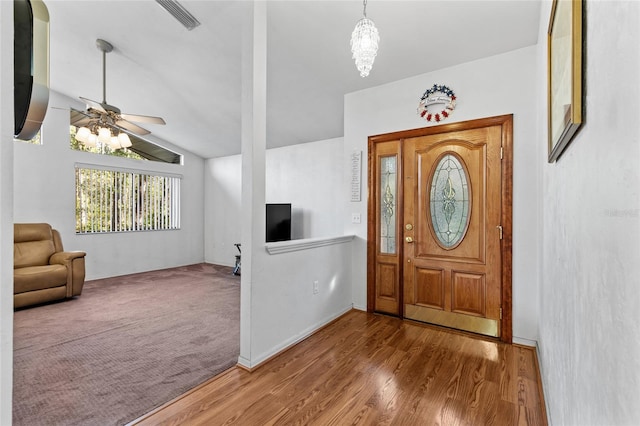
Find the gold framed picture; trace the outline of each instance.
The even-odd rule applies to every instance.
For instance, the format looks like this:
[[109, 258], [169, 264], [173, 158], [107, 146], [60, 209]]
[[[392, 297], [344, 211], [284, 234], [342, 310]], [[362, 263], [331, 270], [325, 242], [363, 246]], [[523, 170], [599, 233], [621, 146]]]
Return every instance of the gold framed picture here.
[[551, 163], [557, 160], [583, 123], [582, 92], [582, 0], [553, 0], [548, 32], [548, 145], [549, 150], [548, 161]]

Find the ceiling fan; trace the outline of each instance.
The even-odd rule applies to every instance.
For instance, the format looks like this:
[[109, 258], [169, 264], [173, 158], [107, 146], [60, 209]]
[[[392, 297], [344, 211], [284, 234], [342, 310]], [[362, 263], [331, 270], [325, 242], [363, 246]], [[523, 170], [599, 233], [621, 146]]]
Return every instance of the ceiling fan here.
[[86, 127], [90, 133], [98, 135], [101, 128], [105, 128], [109, 130], [109, 137], [116, 137], [121, 131], [133, 133], [137, 135], [146, 135], [152, 132], [132, 122], [143, 123], [162, 124], [166, 124], [164, 120], [160, 117], [122, 113], [118, 107], [111, 105], [106, 102], [106, 53], [111, 52], [114, 48], [109, 42], [97, 38], [96, 43], [97, 48], [103, 52], [103, 101], [99, 102], [83, 97], [79, 98], [86, 103], [87, 107], [85, 111], [76, 111], [80, 114], [72, 114], [72, 120], [71, 124], [79, 128]]

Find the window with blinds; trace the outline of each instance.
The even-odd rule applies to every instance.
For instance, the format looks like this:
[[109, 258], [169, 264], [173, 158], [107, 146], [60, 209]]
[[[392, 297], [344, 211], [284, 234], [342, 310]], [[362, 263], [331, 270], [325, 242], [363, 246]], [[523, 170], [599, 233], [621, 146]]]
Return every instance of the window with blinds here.
[[172, 230], [180, 228], [180, 191], [181, 177], [174, 175], [146, 174], [122, 169], [106, 169], [80, 165], [76, 165], [75, 172], [76, 194], [76, 234], [137, 231]]

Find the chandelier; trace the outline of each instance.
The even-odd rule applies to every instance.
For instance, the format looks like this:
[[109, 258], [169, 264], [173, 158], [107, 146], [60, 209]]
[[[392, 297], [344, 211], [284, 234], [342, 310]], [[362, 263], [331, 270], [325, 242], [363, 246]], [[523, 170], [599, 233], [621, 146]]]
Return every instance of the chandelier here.
[[107, 146], [111, 149], [115, 150], [132, 146], [131, 140], [127, 134], [112, 126], [108, 122], [111, 118], [108, 114], [104, 114], [99, 120], [93, 121], [78, 129], [75, 138], [86, 147], [96, 148], [99, 143], [102, 147]]
[[377, 29], [372, 21], [366, 17], [366, 10], [367, 0], [363, 0], [363, 18], [358, 21], [351, 37], [351, 48], [357, 69], [360, 71], [361, 78], [368, 76], [371, 69], [377, 53], [380, 37]]

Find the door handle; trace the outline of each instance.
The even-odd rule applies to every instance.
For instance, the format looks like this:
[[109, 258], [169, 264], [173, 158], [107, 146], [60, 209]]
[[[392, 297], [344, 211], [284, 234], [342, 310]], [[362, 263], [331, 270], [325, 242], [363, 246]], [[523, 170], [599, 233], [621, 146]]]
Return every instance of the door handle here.
[[414, 242], [413, 238], [408, 236], [408, 237], [405, 238], [405, 241], [408, 243], [412, 243]]

